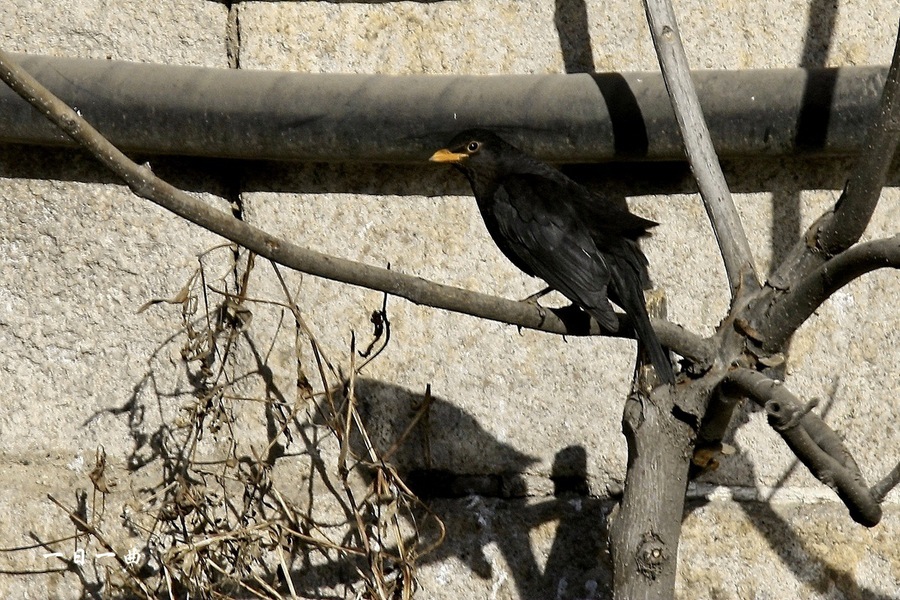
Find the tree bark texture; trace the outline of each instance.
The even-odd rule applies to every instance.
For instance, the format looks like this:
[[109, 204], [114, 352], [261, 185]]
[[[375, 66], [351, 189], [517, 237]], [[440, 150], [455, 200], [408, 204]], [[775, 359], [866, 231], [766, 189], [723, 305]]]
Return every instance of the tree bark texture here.
[[693, 435], [692, 427], [674, 416], [674, 392], [663, 385], [650, 394], [634, 392], [627, 401], [623, 417], [623, 431], [628, 444], [627, 485], [620, 505], [611, 517], [610, 532], [610, 547], [613, 563], [615, 598], [621, 600], [666, 599], [671, 597], [675, 582], [678, 550]]

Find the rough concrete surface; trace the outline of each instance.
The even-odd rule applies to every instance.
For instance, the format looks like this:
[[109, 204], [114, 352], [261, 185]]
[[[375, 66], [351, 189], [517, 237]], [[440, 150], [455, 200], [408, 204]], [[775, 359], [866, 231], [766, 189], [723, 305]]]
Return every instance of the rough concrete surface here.
[[[198, 369], [181, 361], [187, 337], [178, 304], [161, 303], [137, 312], [148, 300], [175, 297], [198, 268], [198, 255], [222, 242], [135, 196], [79, 152], [3, 146], [0, 151], [0, 476], [0, 549], [24, 548], [0, 554], [0, 597], [107, 597], [118, 568], [93, 541], [87, 565], [66, 565], [78, 545], [72, 540], [38, 546], [76, 534], [73, 525], [47, 494], [74, 508], [86, 489], [85, 505], [120, 554], [145, 547], [147, 532], [124, 524], [136, 497], [146, 501], [169, 464], [163, 437], [183, 423], [197, 396]], [[620, 415], [633, 367], [634, 343], [620, 340], [557, 337], [387, 299], [391, 341], [364, 370], [353, 390], [375, 448], [384, 453], [405, 431], [424, 401], [432, 408], [390, 459], [400, 470], [430, 469], [418, 486], [435, 494], [428, 506], [447, 526], [446, 543], [419, 559], [419, 598], [588, 599], [609, 597], [611, 585], [605, 523], [626, 467]], [[0, 48], [18, 52], [164, 63], [314, 72], [471, 74], [657, 70], [641, 4], [637, 0], [539, 2], [478, 0], [404, 2], [22, 1], [0, 9]], [[755, 409], [745, 408], [727, 439], [738, 451], [692, 489], [679, 558], [678, 595], [682, 598], [900, 599], [897, 491], [887, 496], [884, 521], [869, 531], [854, 524], [834, 495], [807, 473]], [[318, 250], [481, 292], [522, 299], [542, 286], [517, 272], [490, 242], [463, 178], [436, 165], [239, 164], [153, 158], [153, 171], [213, 204], [277, 235]], [[270, 265], [258, 260], [248, 280], [253, 316], [228, 360], [234, 415], [209, 414], [210, 424], [230, 424], [207, 433], [195, 456], [220, 466], [233, 438], [241, 441], [235, 456], [259, 458], [281, 417], [268, 402], [303, 422], [290, 441], [281, 436], [269, 481], [285, 498], [330, 532], [351, 521], [335, 493], [341, 449], [323, 425], [328, 418], [304, 400], [298, 372], [321, 392], [317, 357], [282, 307], [284, 292]], [[899, 279], [886, 270], [868, 275], [834, 295], [798, 333], [791, 345], [787, 384], [806, 399], [818, 398], [826, 421], [842, 435], [870, 484], [885, 474], [900, 458], [900, 435], [894, 399], [900, 387]], [[888, 63], [900, 10], [894, 0], [846, 3], [792, 0], [752, 3], [676, 1], [684, 41], [693, 68], [735, 69]], [[662, 223], [644, 244], [655, 283], [667, 291], [669, 318], [704, 335], [712, 332], [728, 308], [724, 273], [708, 220], [686, 170], [676, 167], [662, 195], [630, 192], [641, 170], [582, 166], [572, 171], [602, 193], [627, 195], [633, 211]], [[835, 202], [853, 162], [789, 160], [730, 161], [725, 167], [761, 273], [766, 273], [813, 220]], [[384, 304], [382, 294], [286, 272], [286, 285], [319, 345], [329, 384], [364, 360], [350, 348], [365, 349], [374, 335], [370, 316]], [[298, 597], [319, 597], [359, 583], [355, 570], [325, 552], [291, 570]], [[864, 239], [896, 235], [900, 206], [896, 169]], [[202, 257], [210, 285], [232, 291], [245, 263], [234, 270], [227, 246]], [[100, 508], [88, 477], [101, 446], [118, 484]], [[347, 484], [359, 494], [370, 482], [371, 471], [359, 468]], [[438, 535], [428, 519], [418, 512], [425, 542]], [[560, 490], [560, 480], [583, 481], [583, 490]], [[365, 443], [354, 438], [353, 451], [365, 455]]]

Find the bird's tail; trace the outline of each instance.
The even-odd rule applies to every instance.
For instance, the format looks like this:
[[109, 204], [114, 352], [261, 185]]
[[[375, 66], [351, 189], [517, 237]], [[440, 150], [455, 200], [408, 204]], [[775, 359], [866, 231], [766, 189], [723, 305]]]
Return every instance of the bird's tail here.
[[642, 346], [660, 379], [672, 386], [675, 382], [674, 373], [668, 352], [663, 348], [652, 326], [647, 312], [643, 290], [633, 282], [624, 281], [620, 273], [615, 271], [612, 273], [617, 294], [616, 302], [620, 305], [631, 318], [639, 345], [639, 352]]
[[631, 313], [632, 318], [639, 342], [646, 352], [659, 378], [670, 385], [674, 385], [675, 381], [674, 373], [668, 352], [661, 345], [651, 325], [645, 307], [639, 313], [635, 312]]

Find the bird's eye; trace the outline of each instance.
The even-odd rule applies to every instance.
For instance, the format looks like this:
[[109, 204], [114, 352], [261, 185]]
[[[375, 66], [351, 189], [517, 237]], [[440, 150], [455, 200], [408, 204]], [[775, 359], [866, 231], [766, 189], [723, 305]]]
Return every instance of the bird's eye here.
[[468, 143], [467, 148], [467, 153], [473, 154], [479, 151], [481, 147], [481, 143], [477, 141], [472, 141]]

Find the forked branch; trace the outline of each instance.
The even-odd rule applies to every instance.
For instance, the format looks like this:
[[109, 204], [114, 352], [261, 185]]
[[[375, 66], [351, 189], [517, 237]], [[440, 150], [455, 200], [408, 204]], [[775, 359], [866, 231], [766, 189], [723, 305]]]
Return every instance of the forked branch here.
[[790, 336], [835, 292], [852, 281], [865, 274], [881, 268], [900, 268], [900, 234], [893, 237], [859, 244], [841, 253], [817, 268], [791, 287], [789, 291], [775, 298], [762, 327], [762, 338], [767, 349], [773, 351], [780, 349]]

